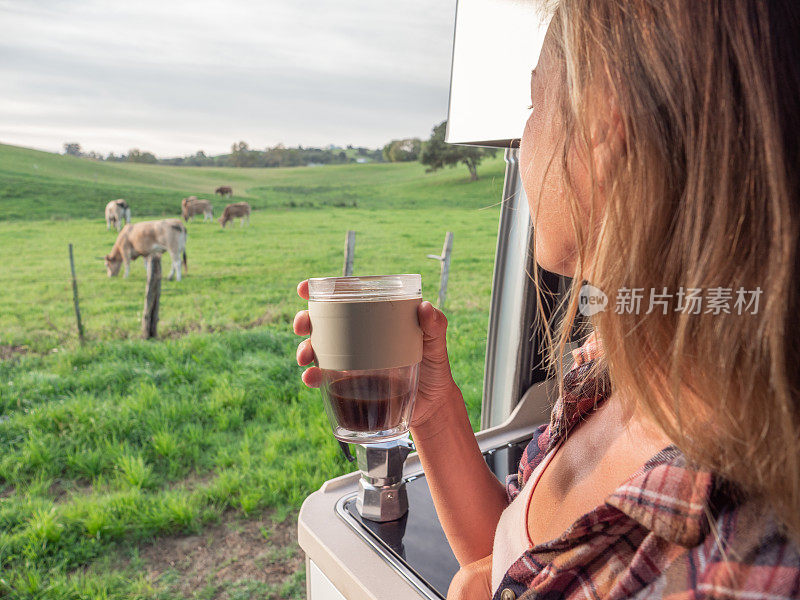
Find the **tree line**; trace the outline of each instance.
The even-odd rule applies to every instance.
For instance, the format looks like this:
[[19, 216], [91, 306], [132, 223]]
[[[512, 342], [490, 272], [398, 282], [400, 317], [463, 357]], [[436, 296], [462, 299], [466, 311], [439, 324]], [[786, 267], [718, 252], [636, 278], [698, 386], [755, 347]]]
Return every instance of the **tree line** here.
[[344, 148], [331, 146], [325, 148], [307, 147], [287, 147], [281, 144], [261, 150], [251, 149], [245, 141], [233, 143], [230, 154], [208, 155], [202, 150], [198, 150], [195, 154], [182, 157], [166, 158], [158, 158], [151, 152], [134, 148], [123, 154], [110, 153], [104, 156], [94, 152], [84, 152], [78, 143], [64, 143], [64, 154], [98, 160], [113, 162], [126, 162], [180, 166], [206, 166], [256, 168], [285, 167], [383, 161], [382, 151], [361, 147], [348, 146]]
[[263, 150], [251, 149], [244, 140], [233, 144], [230, 153], [210, 156], [201, 149], [192, 155], [173, 158], [158, 158], [151, 152], [134, 148], [123, 154], [117, 155], [112, 152], [104, 156], [93, 151], [84, 152], [78, 142], [64, 143], [64, 154], [109, 162], [126, 162], [180, 166], [206, 166], [252, 168], [269, 168], [375, 162], [400, 162], [419, 161], [426, 166], [428, 172], [461, 164], [468, 168], [471, 181], [478, 180], [477, 167], [486, 156], [493, 156], [497, 150], [468, 146], [458, 146], [445, 143], [446, 120], [433, 128], [430, 138], [424, 141], [419, 138], [408, 138], [391, 141], [378, 150], [349, 145], [344, 148], [332, 145], [325, 148], [309, 147], [286, 147], [281, 143]]

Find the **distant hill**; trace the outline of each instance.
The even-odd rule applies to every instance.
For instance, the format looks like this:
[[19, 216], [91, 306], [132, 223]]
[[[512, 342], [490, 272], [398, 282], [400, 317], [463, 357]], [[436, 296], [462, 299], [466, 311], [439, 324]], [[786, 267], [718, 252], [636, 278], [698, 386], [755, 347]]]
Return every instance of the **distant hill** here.
[[235, 200], [247, 200], [255, 209], [336, 206], [352, 208], [410, 208], [426, 206], [456, 206], [480, 208], [497, 203], [502, 186], [503, 162], [501, 158], [488, 159], [479, 169], [480, 181], [471, 184], [466, 169], [456, 168], [427, 175], [420, 163], [379, 163], [260, 169], [256, 168], [182, 167], [97, 161], [0, 144], [0, 220], [90, 218], [102, 219], [105, 203], [116, 198], [124, 198], [132, 204], [135, 219], [143, 216], [178, 215], [181, 198], [190, 195], [209, 198], [218, 206], [228, 201], [213, 197], [213, 190], [220, 185], [232, 185]]

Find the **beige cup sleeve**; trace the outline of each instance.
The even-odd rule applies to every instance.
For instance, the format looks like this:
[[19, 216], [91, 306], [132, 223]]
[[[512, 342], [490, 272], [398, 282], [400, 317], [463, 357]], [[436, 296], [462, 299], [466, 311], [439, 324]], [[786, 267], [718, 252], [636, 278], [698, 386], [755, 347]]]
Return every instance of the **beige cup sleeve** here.
[[417, 311], [421, 299], [410, 300], [345, 302], [337, 301], [309, 301], [309, 311], [311, 322], [311, 341], [320, 368], [335, 370], [367, 370], [400, 367], [415, 364], [422, 359], [422, 332], [419, 326]]

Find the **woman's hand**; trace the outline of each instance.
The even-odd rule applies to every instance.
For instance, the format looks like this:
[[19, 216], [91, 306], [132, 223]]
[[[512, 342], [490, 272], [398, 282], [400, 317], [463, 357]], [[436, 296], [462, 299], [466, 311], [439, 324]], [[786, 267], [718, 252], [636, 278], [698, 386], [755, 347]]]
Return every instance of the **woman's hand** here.
[[[421, 303], [418, 309], [418, 318], [423, 334], [423, 356], [420, 368], [419, 386], [411, 426], [415, 428], [423, 425], [442, 408], [452, 401], [463, 402], [460, 392], [452, 378], [446, 345], [446, 336], [447, 320], [444, 314], [427, 301]], [[312, 328], [308, 310], [302, 310], [296, 314], [293, 323], [294, 333], [298, 335], [309, 335]], [[296, 356], [299, 365], [304, 366], [311, 364], [314, 360], [314, 354], [310, 339], [305, 339], [298, 346]], [[322, 377], [320, 369], [315, 365], [305, 370], [302, 376], [303, 382], [310, 387], [320, 387]], [[309, 296], [308, 281], [304, 280], [296, 288], [300, 297], [307, 300]]]
[[479, 560], [464, 566], [458, 571], [452, 580], [447, 593], [447, 600], [488, 600], [492, 598], [491, 579], [492, 554]]

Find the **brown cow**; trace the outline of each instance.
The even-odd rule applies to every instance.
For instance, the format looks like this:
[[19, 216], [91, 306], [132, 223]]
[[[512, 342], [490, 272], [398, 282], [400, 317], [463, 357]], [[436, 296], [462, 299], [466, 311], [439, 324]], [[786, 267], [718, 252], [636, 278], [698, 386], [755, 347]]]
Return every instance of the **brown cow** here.
[[161, 254], [166, 251], [171, 255], [171, 268], [167, 279], [176, 275], [178, 281], [181, 281], [181, 258], [184, 266], [188, 271], [185, 247], [187, 238], [187, 231], [183, 223], [176, 219], [166, 219], [157, 221], [148, 221], [126, 225], [119, 234], [115, 243], [110, 253], [104, 257], [107, 273], [109, 277], [118, 275], [121, 266], [124, 262], [124, 278], [129, 276], [130, 262], [140, 256], [148, 257], [152, 254]]
[[182, 199], [182, 209], [181, 213], [183, 219], [187, 222], [192, 219], [196, 214], [204, 214], [204, 222], [213, 219], [213, 208], [210, 202], [204, 199], [198, 199], [194, 196]]
[[250, 205], [246, 202], [240, 202], [227, 205], [224, 210], [222, 215], [219, 220], [219, 221], [224, 229], [226, 224], [236, 218], [240, 218], [240, 226], [244, 225], [246, 219], [248, 226], [251, 210]]
[[126, 222], [129, 224], [131, 220], [131, 214], [130, 207], [124, 199], [118, 199], [109, 202], [105, 208], [105, 216], [107, 227], [107, 231], [113, 226], [118, 232]]
[[228, 197], [228, 198], [232, 197], [233, 192], [232, 187], [228, 186], [220, 186], [215, 190], [215, 194], [219, 195], [223, 197]]

